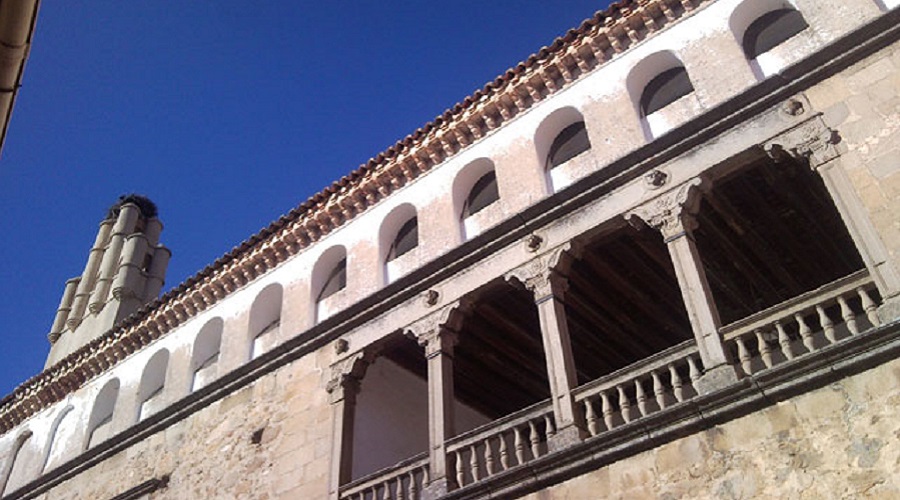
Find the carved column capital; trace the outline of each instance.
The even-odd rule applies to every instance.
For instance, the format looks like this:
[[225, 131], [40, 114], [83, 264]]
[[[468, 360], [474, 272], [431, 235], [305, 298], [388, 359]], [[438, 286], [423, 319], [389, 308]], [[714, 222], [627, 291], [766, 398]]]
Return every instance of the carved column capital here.
[[421, 346], [425, 348], [426, 357], [431, 357], [439, 353], [446, 353], [452, 355], [453, 349], [458, 342], [458, 330], [461, 322], [462, 310], [468, 308], [468, 304], [463, 304], [458, 301], [441, 308], [409, 325], [406, 329], [408, 335], [414, 337]]
[[811, 168], [815, 169], [839, 156], [837, 145], [840, 141], [839, 135], [825, 124], [821, 116], [818, 115], [764, 143], [763, 147], [769, 157], [778, 162], [788, 159], [808, 161]]
[[326, 387], [332, 404], [347, 398], [351, 398], [358, 394], [360, 386], [360, 381], [364, 375], [367, 368], [374, 358], [374, 354], [369, 351], [360, 351], [337, 362], [331, 365], [331, 375]]
[[582, 251], [581, 246], [574, 242], [568, 242], [553, 249], [539, 256], [525, 264], [508, 272], [504, 277], [506, 281], [519, 283], [534, 294], [536, 301], [554, 295], [561, 297], [568, 289], [569, 283], [565, 273], [572, 262]]
[[637, 218], [650, 226], [660, 231], [667, 241], [682, 235], [696, 228], [697, 223], [694, 215], [699, 207], [704, 180], [700, 178], [694, 178], [632, 210], [625, 215], [626, 220], [633, 224]]

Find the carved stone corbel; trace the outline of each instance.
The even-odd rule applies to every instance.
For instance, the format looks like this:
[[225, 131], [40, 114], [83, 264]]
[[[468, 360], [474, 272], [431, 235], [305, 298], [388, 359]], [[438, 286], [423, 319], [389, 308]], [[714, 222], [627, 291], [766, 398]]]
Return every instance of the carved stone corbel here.
[[790, 159], [809, 162], [810, 167], [816, 169], [841, 155], [836, 145], [840, 142], [840, 137], [837, 132], [827, 126], [821, 116], [818, 115], [764, 143], [763, 147], [769, 157], [778, 162]]
[[706, 188], [705, 181], [701, 178], [694, 178], [634, 209], [625, 215], [626, 220], [633, 225], [639, 220], [661, 232], [667, 241], [681, 235], [696, 228], [696, 221], [693, 216], [699, 208], [702, 191]]

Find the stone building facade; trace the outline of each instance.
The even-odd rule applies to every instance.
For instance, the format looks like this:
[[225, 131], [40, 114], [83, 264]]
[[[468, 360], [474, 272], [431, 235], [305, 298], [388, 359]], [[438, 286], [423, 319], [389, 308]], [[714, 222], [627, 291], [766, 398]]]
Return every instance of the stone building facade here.
[[49, 338], [54, 344], [46, 369], [0, 403], [0, 489], [4, 498], [323, 498], [365, 500], [388, 498], [802, 498], [900, 497], [900, 390], [900, 11], [897, 0], [641, 0], [615, 3], [300, 206], [157, 300], [168, 252], [159, 243], [159, 224], [146, 200], [125, 198], [101, 228], [82, 277], [68, 284]]

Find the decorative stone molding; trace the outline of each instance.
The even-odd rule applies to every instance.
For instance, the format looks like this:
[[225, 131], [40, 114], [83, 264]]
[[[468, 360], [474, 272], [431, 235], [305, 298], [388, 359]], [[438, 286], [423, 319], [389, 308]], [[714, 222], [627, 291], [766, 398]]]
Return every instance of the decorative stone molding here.
[[763, 147], [769, 157], [778, 162], [790, 158], [794, 160], [808, 161], [811, 168], [816, 169], [841, 155], [836, 145], [840, 142], [839, 134], [827, 126], [820, 115], [816, 115], [809, 120], [766, 142]]
[[694, 229], [696, 222], [693, 216], [699, 207], [704, 180], [700, 178], [694, 178], [634, 209], [625, 215], [626, 220], [633, 225], [637, 218], [650, 226], [659, 230], [667, 240], [677, 237], [687, 231]]

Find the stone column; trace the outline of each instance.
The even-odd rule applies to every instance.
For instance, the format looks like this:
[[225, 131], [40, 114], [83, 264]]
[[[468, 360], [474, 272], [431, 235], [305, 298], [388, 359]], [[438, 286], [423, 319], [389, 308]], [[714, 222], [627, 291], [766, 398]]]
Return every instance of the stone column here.
[[[819, 114], [809, 120], [762, 145], [769, 156], [777, 162], [787, 159], [805, 162], [822, 177], [825, 185], [861, 257], [883, 300], [878, 312], [883, 324], [900, 317], [900, 272], [891, 260], [887, 249], [847, 174], [845, 160], [838, 146], [841, 138], [827, 126]], [[791, 99], [787, 104], [800, 103]]]
[[359, 393], [361, 380], [370, 361], [364, 353], [358, 353], [332, 366], [332, 377], [327, 386], [332, 412], [332, 441], [329, 492], [329, 499], [336, 500], [340, 497], [340, 487], [351, 480], [353, 455], [354, 422], [357, 396]]
[[534, 294], [534, 298], [539, 317], [544, 351], [552, 400], [556, 432], [549, 440], [548, 444], [550, 451], [559, 450], [581, 441], [587, 436], [583, 412], [576, 404], [572, 392], [577, 385], [577, 377], [564, 303], [564, 295], [568, 288], [568, 279], [556, 270], [560, 260], [568, 252], [569, 244], [553, 251], [510, 273], [507, 279], [514, 279], [520, 282]]
[[698, 224], [694, 215], [699, 207], [701, 179], [696, 178], [654, 199], [626, 215], [626, 219], [638, 218], [661, 232], [667, 245], [704, 368], [704, 373], [699, 382], [698, 392], [708, 393], [737, 381], [737, 374], [726, 353], [718, 330], [721, 325], [719, 316], [692, 233]]
[[439, 498], [455, 487], [446, 450], [446, 442], [455, 435], [455, 399], [453, 375], [453, 363], [454, 349], [458, 341], [458, 336], [455, 330], [449, 325], [450, 317], [454, 310], [453, 306], [447, 306], [443, 309], [435, 312], [410, 326], [409, 330], [424, 348], [427, 360], [429, 420], [429, 482], [424, 488], [422, 498], [427, 499]]

